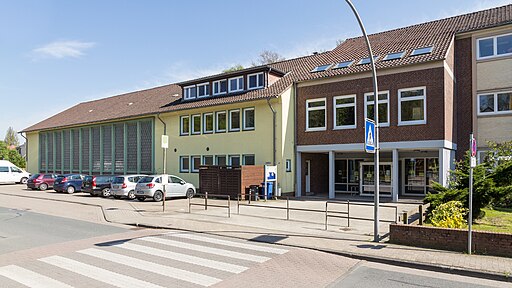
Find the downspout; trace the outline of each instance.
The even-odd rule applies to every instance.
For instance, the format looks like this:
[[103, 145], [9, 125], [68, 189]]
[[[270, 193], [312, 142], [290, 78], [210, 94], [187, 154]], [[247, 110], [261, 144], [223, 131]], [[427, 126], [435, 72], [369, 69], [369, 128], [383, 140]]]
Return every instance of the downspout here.
[[23, 134], [23, 132], [19, 132], [18, 134], [20, 134], [25, 140], [25, 157], [24, 157], [26, 162], [26, 166], [28, 166], [28, 139]]
[[275, 166], [276, 164], [276, 112], [270, 101], [271, 98], [278, 98], [274, 96], [275, 97], [271, 97], [267, 98], [267, 103], [269, 107], [273, 114], [273, 142], [273, 160], [272, 165]]
[[[297, 82], [293, 82], [293, 95], [294, 117], [294, 126], [293, 124], [294, 130], [294, 155], [293, 153], [294, 161], [293, 159], [294, 166], [293, 173], [296, 173], [298, 165], [297, 162], [297, 101], [296, 103], [297, 95]], [[298, 180], [296, 176], [293, 178], [295, 179], [294, 184], [294, 190], [297, 196], [297, 188]]]
[[[167, 135], [166, 123], [160, 118], [160, 112], [159, 114], [158, 112], [157, 117], [163, 125], [164, 127], [164, 131], [163, 135]], [[166, 172], [166, 159], [164, 159], [163, 162], [163, 174], [167, 173]], [[162, 149], [164, 149], [163, 147]]]

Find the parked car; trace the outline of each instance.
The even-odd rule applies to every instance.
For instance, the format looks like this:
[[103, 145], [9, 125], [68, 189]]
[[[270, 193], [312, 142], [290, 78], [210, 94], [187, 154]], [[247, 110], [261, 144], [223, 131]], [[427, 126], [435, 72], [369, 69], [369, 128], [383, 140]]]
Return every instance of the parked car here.
[[119, 199], [125, 197], [131, 200], [135, 199], [135, 189], [137, 182], [141, 179], [147, 175], [121, 175], [114, 177], [111, 183], [111, 188], [110, 193], [114, 198]]
[[4, 160], [0, 160], [0, 183], [17, 183], [26, 184], [28, 179], [31, 175], [30, 174], [24, 170], [16, 166], [12, 163], [10, 161]]
[[55, 191], [60, 192], [67, 192], [68, 194], [72, 194], [76, 192], [81, 192], [82, 186], [83, 181], [85, 177], [85, 175], [79, 174], [65, 174], [63, 175], [59, 175], [55, 180], [54, 185], [53, 187]]
[[34, 190], [38, 189], [42, 191], [44, 191], [48, 189], [49, 188], [53, 188], [54, 183], [57, 176], [56, 174], [46, 173], [42, 173], [40, 174], [33, 174], [27, 181], [27, 188]]
[[144, 177], [137, 183], [135, 191], [135, 196], [139, 201], [143, 201], [147, 198], [151, 198], [157, 202], [162, 201], [163, 197], [164, 186], [163, 182], [167, 177], [168, 182], [166, 185], [166, 198], [177, 197], [192, 197], [196, 194], [196, 189], [193, 184], [187, 182], [177, 176], [164, 174], [165, 175], [152, 175]]
[[96, 196], [109, 197], [111, 193], [111, 181], [114, 176], [110, 175], [96, 176], [86, 175], [82, 185], [82, 191], [91, 194], [92, 196]]

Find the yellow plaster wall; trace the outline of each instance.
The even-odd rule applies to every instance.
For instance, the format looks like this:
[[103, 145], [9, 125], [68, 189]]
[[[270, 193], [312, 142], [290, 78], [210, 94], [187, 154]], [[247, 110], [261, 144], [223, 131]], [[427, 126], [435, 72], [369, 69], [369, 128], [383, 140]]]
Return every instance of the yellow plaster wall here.
[[491, 90], [508, 88], [512, 88], [512, 57], [501, 59], [497, 58], [492, 60], [482, 62], [478, 62], [476, 66], [477, 74], [477, 90], [478, 92]]
[[28, 146], [27, 152], [28, 158], [27, 166], [26, 170], [31, 173], [35, 173], [39, 172], [39, 134], [36, 132], [32, 132], [26, 134]]
[[487, 147], [487, 141], [501, 142], [508, 141], [512, 141], [512, 116], [490, 116], [486, 117], [478, 117], [478, 129], [477, 142], [479, 147]]

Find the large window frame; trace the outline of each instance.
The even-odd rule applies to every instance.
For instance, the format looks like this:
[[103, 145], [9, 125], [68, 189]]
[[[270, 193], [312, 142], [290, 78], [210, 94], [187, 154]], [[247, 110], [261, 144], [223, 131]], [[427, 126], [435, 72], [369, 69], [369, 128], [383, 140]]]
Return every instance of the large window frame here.
[[[229, 132], [237, 132], [241, 130], [240, 117], [240, 109], [232, 109], [234, 110], [229, 110], [229, 119], [228, 123], [229, 128]], [[231, 115], [235, 113], [238, 113], [238, 128], [233, 128], [233, 123], [232, 118], [234, 117]]]
[[[427, 123], [427, 90], [425, 85], [420, 87], [406, 88], [398, 90], [399, 107], [398, 108], [398, 126], [415, 125], [421, 125]], [[423, 102], [423, 120], [414, 120], [402, 121], [402, 103], [407, 102], [416, 101], [420, 100], [424, 101]], [[415, 90], [423, 90], [423, 95], [408, 97], [402, 97], [402, 92], [412, 91]]]
[[[217, 111], [215, 114], [215, 132], [218, 133], [223, 133], [227, 131], [228, 121], [227, 112], [225, 111]], [[219, 128], [222, 126], [218, 123], [220, 123], [220, 119], [219, 117], [220, 115], [224, 115], [224, 128]]]
[[[227, 156], [225, 155], [216, 155], [215, 158], [215, 165], [222, 166], [226, 166], [228, 163]], [[223, 159], [224, 164], [220, 163], [219, 159]]]
[[[512, 106], [511, 108], [509, 103], [510, 110], [507, 110], [499, 111], [499, 96], [502, 95], [506, 94], [510, 94], [509, 98], [510, 100], [508, 101], [512, 102], [512, 90], [508, 91], [501, 91], [497, 92], [483, 93], [477, 94], [477, 115], [481, 116], [494, 115], [503, 115], [512, 114]], [[481, 103], [481, 98], [484, 97], [489, 97], [487, 96], [492, 96], [493, 103], [493, 111], [487, 112], [482, 112], [480, 107]]]
[[[213, 90], [212, 94], [215, 96], [218, 95], [222, 95], [227, 93], [228, 89], [228, 80], [226, 79], [221, 79], [223, 80], [218, 80], [213, 82], [212, 87], [213, 85]], [[223, 92], [222, 89], [222, 82], [225, 82], [225, 89]]]
[[[180, 116], [180, 136], [186, 136], [190, 135], [190, 116], [188, 115], [183, 115], [185, 116]], [[184, 121], [187, 120], [187, 125], [184, 125]], [[186, 132], [185, 130], [186, 127]]]
[[[214, 114], [211, 112], [207, 113], [204, 113], [203, 116], [203, 134], [212, 134], [215, 130], [215, 123]], [[207, 127], [209, 123], [208, 122], [210, 121], [211, 123], [211, 129], [207, 129], [209, 128]], [[209, 120], [207, 119], [210, 118]]]
[[[240, 155], [236, 154], [231, 154], [233, 155], [228, 155], [228, 166], [236, 167], [240, 167], [242, 163], [241, 164], [241, 159]], [[236, 166], [233, 166], [233, 159], [236, 159], [234, 158], [238, 159], [238, 163], [240, 163]]]
[[208, 82], [204, 82], [206, 83], [197, 84], [196, 92], [197, 94], [197, 98], [202, 98], [210, 96], [210, 83]]
[[[482, 60], [494, 58], [507, 56], [511, 56], [512, 55], [512, 44], [510, 44], [511, 48], [509, 48], [510, 52], [506, 52], [504, 53], [498, 54], [498, 38], [507, 37], [512, 37], [512, 33], [507, 33], [505, 34], [495, 35], [487, 37], [484, 37], [476, 39], [477, 51], [477, 60]], [[482, 56], [480, 56], [481, 42], [487, 40], [492, 40], [493, 46], [493, 51], [492, 55]]]
[[[192, 155], [194, 156], [190, 156], [190, 172], [193, 173], [198, 173], [202, 162], [201, 162], [202, 160], [201, 159], [202, 157], [198, 155]], [[198, 166], [197, 163], [194, 161], [198, 161]]]
[[[334, 130], [345, 129], [353, 129], [357, 127], [357, 98], [355, 94], [351, 95], [346, 95], [333, 97], [333, 124]], [[344, 125], [337, 125], [337, 110], [340, 109], [344, 109], [347, 108], [353, 108], [354, 110], [354, 124]], [[353, 99], [353, 103], [349, 103], [337, 104], [337, 100], [343, 100], [346, 99]]]
[[[243, 76], [233, 77], [228, 79], [228, 89], [229, 93], [239, 92], [244, 90], [244, 76], [242, 75]], [[232, 87], [232, 80], [236, 80], [236, 84], [237, 82], [236, 88]]]
[[[389, 94], [389, 90], [384, 90], [386, 91], [379, 91], [378, 94], [379, 95], [378, 106], [379, 107], [384, 104], [386, 105], [387, 109], [386, 108], [387, 116], [387, 122], [380, 122], [379, 120], [379, 127], [389, 127], [390, 125], [390, 115]], [[364, 94], [364, 115], [365, 119], [368, 118], [368, 106], [370, 105], [374, 105], [375, 103], [375, 96], [373, 100], [367, 100], [372, 96], [374, 96], [374, 92], [369, 92]], [[386, 95], [386, 99], [380, 99], [381, 94], [382, 95]], [[379, 109], [379, 111], [379, 119], [381, 116], [380, 117], [381, 114]]]
[[187, 100], [195, 99], [197, 96], [197, 89], [196, 85], [191, 85], [183, 88], [184, 93], [184, 99]]
[[[259, 89], [264, 87], [265, 79], [263, 71], [258, 73], [247, 74], [247, 82], [248, 90]], [[255, 77], [256, 86], [251, 86], [251, 77]]]
[[[254, 154], [243, 154], [242, 157], [242, 165], [250, 165], [256, 165], [256, 161], [255, 156]], [[252, 157], [252, 163], [252, 164], [250, 163], [248, 164], [248, 162], [251, 162], [251, 161], [247, 161]]]
[[[180, 162], [179, 160], [180, 166], [180, 173], [189, 173], [190, 171], [190, 160], [189, 156], [180, 156]], [[185, 169], [185, 162], [187, 167]]]
[[[317, 131], [325, 131], [327, 128], [327, 103], [326, 98], [316, 98], [314, 99], [310, 99], [306, 100], [306, 132]], [[309, 127], [309, 117], [310, 112], [314, 111], [318, 111], [320, 110], [324, 110], [324, 125], [321, 127]], [[310, 103], [315, 103], [316, 102], [323, 102], [323, 106], [312, 107], [308, 107]]]
[[[249, 107], [251, 108], [246, 108], [242, 109], [242, 120], [243, 124], [242, 127], [244, 131], [248, 131], [255, 130], [255, 108], [253, 107]], [[253, 122], [252, 126], [247, 126], [248, 121], [247, 120], [247, 116], [246, 112], [248, 112], [251, 111], [253, 112], [252, 121]]]
[[[191, 135], [200, 135], [201, 133], [202, 128], [201, 123], [201, 114], [193, 114], [195, 115], [191, 115]], [[196, 121], [199, 121], [198, 128], [196, 131]]]

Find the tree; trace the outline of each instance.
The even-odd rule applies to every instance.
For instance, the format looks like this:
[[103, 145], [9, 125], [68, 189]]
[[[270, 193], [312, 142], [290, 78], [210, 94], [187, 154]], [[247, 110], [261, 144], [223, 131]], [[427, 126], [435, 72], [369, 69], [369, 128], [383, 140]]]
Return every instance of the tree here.
[[236, 71], [242, 70], [245, 68], [242, 65], [238, 64], [235, 65], [229, 68], [222, 71], [224, 73]]
[[12, 146], [18, 147], [19, 145], [19, 140], [16, 131], [11, 127], [9, 127], [6, 133], [4, 140], [5, 143], [8, 147], [14, 145]]
[[11, 162], [15, 165], [21, 168], [25, 168], [26, 167], [26, 163], [24, 158], [20, 155], [18, 151], [15, 149], [14, 150], [8, 149], [7, 144], [2, 141], [0, 141], [0, 160], [7, 160]]
[[285, 60], [286, 59], [276, 52], [267, 50], [265, 50], [260, 53], [259, 58], [255, 61], [257, 62], [252, 62], [252, 66], [256, 66], [270, 64], [281, 61]]

